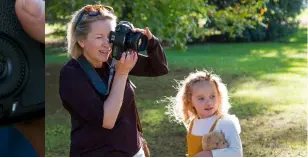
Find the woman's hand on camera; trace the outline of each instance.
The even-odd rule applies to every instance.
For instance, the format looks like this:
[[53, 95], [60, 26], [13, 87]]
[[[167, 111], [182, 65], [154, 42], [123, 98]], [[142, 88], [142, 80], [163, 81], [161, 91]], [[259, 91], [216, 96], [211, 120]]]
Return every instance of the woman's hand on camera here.
[[121, 75], [128, 75], [128, 74], [135, 65], [137, 61], [138, 57], [137, 53], [134, 51], [126, 51], [128, 52], [123, 52], [121, 57], [119, 61], [117, 62], [116, 67], [116, 74]]
[[135, 32], [139, 32], [142, 33], [147, 36], [148, 40], [152, 39], [153, 36], [148, 27], [144, 28], [146, 29], [142, 29], [136, 28], [131, 31]]

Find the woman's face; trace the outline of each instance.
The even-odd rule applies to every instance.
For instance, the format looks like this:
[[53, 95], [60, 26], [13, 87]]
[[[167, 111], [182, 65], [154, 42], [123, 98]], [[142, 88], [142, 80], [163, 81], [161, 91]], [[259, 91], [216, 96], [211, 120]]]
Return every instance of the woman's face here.
[[96, 68], [102, 67], [103, 62], [105, 62], [108, 60], [110, 53], [111, 55], [112, 46], [110, 42], [109, 44], [108, 37], [110, 31], [114, 31], [114, 27], [115, 27], [112, 21], [110, 20], [97, 20], [99, 21], [92, 22], [90, 25], [90, 31], [87, 36], [86, 39], [78, 41], [80, 45], [83, 49], [83, 54], [92, 65]]

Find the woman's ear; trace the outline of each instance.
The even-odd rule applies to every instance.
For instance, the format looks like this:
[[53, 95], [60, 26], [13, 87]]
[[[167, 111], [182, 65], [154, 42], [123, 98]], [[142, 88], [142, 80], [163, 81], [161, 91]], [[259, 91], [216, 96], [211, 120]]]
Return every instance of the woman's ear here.
[[84, 48], [84, 40], [79, 40], [78, 43], [80, 46], [80, 47]]

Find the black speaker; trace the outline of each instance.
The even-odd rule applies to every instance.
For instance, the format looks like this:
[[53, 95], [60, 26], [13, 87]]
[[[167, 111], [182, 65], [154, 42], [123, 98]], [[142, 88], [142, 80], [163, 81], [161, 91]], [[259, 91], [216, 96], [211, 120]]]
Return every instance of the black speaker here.
[[31, 38], [23, 29], [15, 13], [15, 0], [0, 0], [0, 126], [36, 119], [45, 116], [45, 78], [44, 74], [45, 70], [44, 62], [44, 57], [45, 45]]

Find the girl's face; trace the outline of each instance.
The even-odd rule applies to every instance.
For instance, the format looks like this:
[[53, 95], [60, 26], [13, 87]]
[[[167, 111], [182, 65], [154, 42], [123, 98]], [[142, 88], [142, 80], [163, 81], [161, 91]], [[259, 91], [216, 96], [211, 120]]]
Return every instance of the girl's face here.
[[192, 87], [192, 106], [195, 107], [199, 117], [202, 118], [207, 118], [212, 116], [217, 112], [218, 108], [219, 97], [217, 89], [213, 81], [200, 81], [202, 82], [195, 83]]
[[110, 31], [114, 30], [114, 26], [112, 21], [110, 20], [97, 20], [99, 21], [92, 22], [90, 25], [90, 31], [87, 36], [86, 39], [78, 41], [80, 45], [83, 49], [83, 54], [87, 59], [95, 68], [100, 67], [102, 67], [103, 62], [107, 61], [111, 52], [112, 45], [109, 43], [108, 38]]

